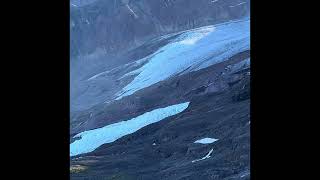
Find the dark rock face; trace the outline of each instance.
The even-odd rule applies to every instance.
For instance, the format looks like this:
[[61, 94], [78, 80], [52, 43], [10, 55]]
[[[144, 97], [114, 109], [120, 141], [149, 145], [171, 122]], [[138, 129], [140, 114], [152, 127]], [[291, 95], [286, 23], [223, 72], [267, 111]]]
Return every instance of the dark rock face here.
[[[73, 56], [97, 53], [101, 51], [109, 53], [117, 53], [140, 45], [147, 40], [161, 35], [213, 24], [242, 17], [249, 14], [250, 0], [221, 0], [217, 1], [207, 0], [129, 0], [96, 0], [85, 6], [79, 7], [75, 7], [71, 6], [71, 15], [70, 19], [71, 25], [71, 55]], [[239, 5], [239, 2], [245, 2]]]

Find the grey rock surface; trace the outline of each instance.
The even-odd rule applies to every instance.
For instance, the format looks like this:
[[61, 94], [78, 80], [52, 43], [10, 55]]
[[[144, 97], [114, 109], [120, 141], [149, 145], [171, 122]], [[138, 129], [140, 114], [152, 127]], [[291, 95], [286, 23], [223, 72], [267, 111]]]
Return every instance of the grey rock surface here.
[[147, 40], [166, 34], [180, 31], [227, 21], [233, 19], [237, 19], [250, 14], [250, 0], [220, 0], [216, 1], [210, 0], [131, 0], [124, 1], [116, 0], [93, 0], [87, 6], [77, 7], [71, 6], [71, 15], [70, 19], [71, 23], [71, 54], [73, 57], [96, 53], [97, 55], [101, 50], [110, 53], [118, 53], [128, 49], [139, 46]]

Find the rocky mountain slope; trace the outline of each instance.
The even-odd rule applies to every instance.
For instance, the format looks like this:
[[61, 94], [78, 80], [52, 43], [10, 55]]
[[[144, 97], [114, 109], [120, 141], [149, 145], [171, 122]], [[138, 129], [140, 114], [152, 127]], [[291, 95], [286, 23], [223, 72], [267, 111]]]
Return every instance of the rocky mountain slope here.
[[85, 6], [77, 7], [71, 5], [71, 15], [70, 19], [71, 27], [71, 56], [91, 54], [95, 53], [98, 54], [102, 52], [111, 53], [121, 52], [125, 49], [139, 46], [147, 40], [166, 34], [208, 25], [210, 25], [225, 21], [242, 17], [249, 14], [250, 0], [219, 0], [217, 1], [209, 0], [121, 0], [96, 0], [87, 2]]
[[[71, 51], [80, 50], [71, 57], [71, 108], [70, 131], [71, 179], [250, 179], [250, 34], [249, 1], [212, 0], [208, 1], [170, 0], [134, 0], [128, 1], [96, 0], [80, 6], [71, 6], [71, 27]], [[94, 24], [80, 25], [87, 20]], [[112, 50], [111, 46], [115, 46], [115, 51]], [[109, 27], [107, 30], [100, 27]], [[122, 29], [123, 24], [127, 25]]]

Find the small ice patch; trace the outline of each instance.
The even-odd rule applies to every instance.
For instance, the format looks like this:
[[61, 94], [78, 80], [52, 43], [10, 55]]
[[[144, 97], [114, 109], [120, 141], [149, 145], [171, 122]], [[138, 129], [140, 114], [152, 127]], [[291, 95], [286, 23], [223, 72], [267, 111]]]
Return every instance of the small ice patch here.
[[109, 73], [111, 71], [107, 70], [109, 71], [105, 71], [97, 74], [87, 79], [87, 81], [90, 81], [95, 79], [98, 78], [98, 77]]
[[163, 108], [156, 109], [126, 121], [122, 121], [117, 123], [111, 124], [104, 127], [91, 130], [85, 131], [74, 136], [74, 138], [82, 138], [77, 140], [70, 144], [70, 156], [75, 156], [77, 155], [94, 151], [95, 149], [104, 144], [113, 142], [122, 137], [129, 134], [133, 133], [146, 126], [157, 122], [162, 120], [166, 118], [177, 114], [185, 110], [189, 106], [189, 102], [173, 105]]
[[138, 16], [131, 8], [127, 3], [126, 5], [129, 10], [134, 16], [136, 18], [138, 18]]
[[244, 173], [244, 174], [240, 176], [242, 178], [247, 176], [250, 175], [250, 172], [246, 172], [248, 173]]
[[108, 104], [113, 101], [110, 100], [106, 100], [104, 103], [104, 104]]
[[213, 151], [213, 149], [211, 149], [207, 155], [201, 158], [202, 159], [193, 160], [192, 163], [203, 160], [210, 158]]
[[230, 69], [230, 73], [237, 73], [235, 72], [240, 71], [246, 68], [249, 68], [250, 66], [250, 58], [248, 58], [235, 64], [231, 66], [228, 67], [230, 67], [229, 71]]
[[242, 5], [247, 3], [246, 2], [242, 2], [238, 3], [239, 4], [228, 6], [232, 8]]
[[209, 144], [214, 142], [218, 140], [219, 139], [209, 138], [205, 138], [198, 140], [193, 143]]

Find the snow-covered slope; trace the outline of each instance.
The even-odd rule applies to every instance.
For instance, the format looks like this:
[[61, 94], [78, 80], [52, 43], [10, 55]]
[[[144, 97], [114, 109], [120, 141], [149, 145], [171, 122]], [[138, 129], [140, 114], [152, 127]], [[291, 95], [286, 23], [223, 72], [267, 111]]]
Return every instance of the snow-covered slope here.
[[148, 125], [162, 120], [167, 117], [172, 116], [181, 112], [185, 110], [189, 106], [189, 102], [185, 102], [187, 103], [178, 104], [166, 107], [153, 110], [154, 111], [147, 112], [139, 116], [126, 121], [122, 121], [117, 123], [111, 124], [104, 127], [83, 132], [76, 135], [75, 138], [79, 137], [82, 138], [70, 144], [70, 156], [73, 156], [85, 153], [91, 152], [100, 146], [106, 143], [110, 143], [126, 135], [133, 133], [142, 128]]
[[241, 20], [233, 21], [221, 24], [199, 28], [181, 33], [179, 36], [170, 43], [161, 48], [150, 56], [148, 63], [147, 63], [140, 68], [130, 73], [131, 74], [138, 74], [133, 81], [124, 87], [117, 95], [117, 100], [122, 99], [123, 97], [131, 95], [137, 91], [152, 85], [158, 82], [179, 74], [198, 70], [220, 62], [225, 60], [240, 52], [250, 49], [250, 19], [246, 18]]

